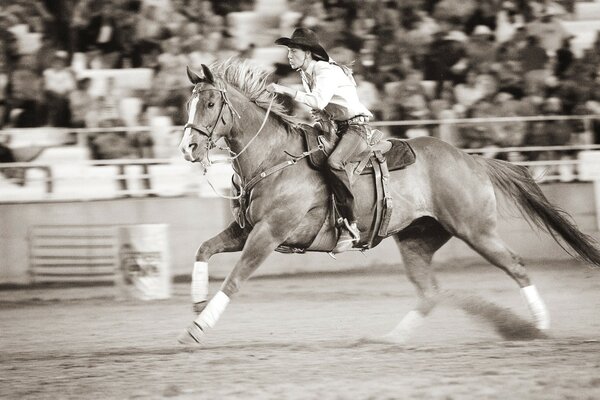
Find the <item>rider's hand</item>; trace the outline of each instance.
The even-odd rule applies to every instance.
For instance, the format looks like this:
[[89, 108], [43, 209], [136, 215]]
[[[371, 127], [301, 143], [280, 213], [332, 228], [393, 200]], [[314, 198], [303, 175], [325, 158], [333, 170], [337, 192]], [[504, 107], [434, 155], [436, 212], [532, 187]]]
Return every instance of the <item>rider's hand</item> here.
[[270, 93], [280, 93], [280, 91], [278, 89], [279, 85], [275, 83], [271, 83], [266, 87], [266, 91]]
[[288, 95], [288, 96], [295, 97], [297, 91], [275, 83], [271, 83], [265, 88], [267, 92], [272, 93]]

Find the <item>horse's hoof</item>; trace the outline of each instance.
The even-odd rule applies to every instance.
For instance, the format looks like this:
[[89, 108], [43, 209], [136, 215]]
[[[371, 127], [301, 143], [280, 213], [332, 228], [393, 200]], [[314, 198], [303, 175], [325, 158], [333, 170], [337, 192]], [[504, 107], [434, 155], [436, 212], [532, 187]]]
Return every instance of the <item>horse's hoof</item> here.
[[187, 345], [191, 345], [195, 346], [202, 345], [204, 341], [205, 332], [200, 328], [201, 327], [194, 322], [178, 336], [177, 340], [180, 344]]

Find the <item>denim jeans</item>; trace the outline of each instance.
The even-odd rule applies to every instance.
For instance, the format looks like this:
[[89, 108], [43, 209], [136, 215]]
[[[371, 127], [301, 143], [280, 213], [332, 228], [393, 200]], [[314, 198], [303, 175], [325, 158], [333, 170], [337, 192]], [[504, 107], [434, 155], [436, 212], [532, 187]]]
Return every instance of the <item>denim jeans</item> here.
[[343, 125], [338, 128], [339, 141], [328, 159], [328, 176], [338, 209], [344, 218], [347, 218], [350, 223], [357, 221], [354, 198], [352, 191], [351, 181], [350, 176], [351, 172], [347, 167], [350, 162], [357, 161], [357, 156], [365, 152], [369, 147], [365, 139], [367, 127], [364, 125]]

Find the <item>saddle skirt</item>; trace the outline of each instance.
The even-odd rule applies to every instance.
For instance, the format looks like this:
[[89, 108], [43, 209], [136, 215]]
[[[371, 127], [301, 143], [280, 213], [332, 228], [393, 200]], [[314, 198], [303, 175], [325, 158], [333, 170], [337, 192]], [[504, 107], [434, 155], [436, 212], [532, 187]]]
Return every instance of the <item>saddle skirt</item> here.
[[[369, 149], [356, 157], [356, 159], [351, 161], [353, 165], [352, 171], [354, 175], [369, 174], [373, 174], [374, 171], [371, 159], [374, 154], [378, 153], [384, 156], [387, 162], [388, 171], [392, 171], [404, 168], [414, 163], [416, 159], [415, 154], [411, 146], [405, 140], [397, 139], [381, 140], [369, 147]], [[335, 143], [330, 141], [324, 136], [323, 132], [309, 125], [305, 125], [301, 128], [303, 130], [308, 151], [321, 146], [322, 151], [312, 152], [309, 156], [310, 163], [313, 168], [324, 171], [327, 167], [327, 159], [335, 147]]]

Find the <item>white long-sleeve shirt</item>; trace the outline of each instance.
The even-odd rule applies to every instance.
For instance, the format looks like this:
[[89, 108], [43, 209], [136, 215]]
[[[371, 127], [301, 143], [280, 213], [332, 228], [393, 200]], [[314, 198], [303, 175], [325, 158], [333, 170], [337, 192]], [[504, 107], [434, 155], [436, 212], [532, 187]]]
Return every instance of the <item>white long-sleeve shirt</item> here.
[[372, 113], [361, 103], [358, 97], [356, 85], [353, 79], [344, 73], [344, 72], [339, 66], [323, 61], [318, 61], [312, 60], [305, 72], [301, 70], [302, 81], [305, 92], [298, 90], [294, 99], [314, 109], [321, 110], [325, 112], [332, 120], [341, 121], [347, 120], [358, 115], [372, 117]]

